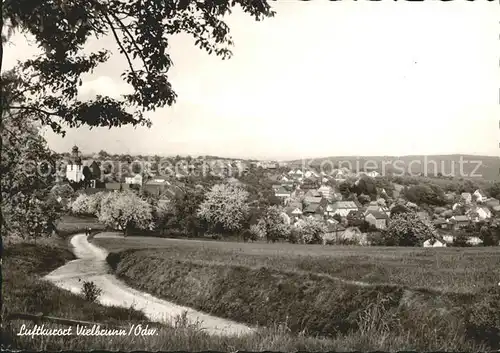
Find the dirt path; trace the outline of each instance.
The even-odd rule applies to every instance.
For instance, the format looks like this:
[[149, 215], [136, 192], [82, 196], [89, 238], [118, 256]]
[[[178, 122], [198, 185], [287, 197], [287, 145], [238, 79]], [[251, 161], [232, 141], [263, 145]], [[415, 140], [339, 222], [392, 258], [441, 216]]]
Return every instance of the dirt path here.
[[83, 281], [93, 281], [103, 292], [99, 299], [100, 303], [104, 305], [114, 305], [128, 308], [133, 305], [135, 309], [143, 311], [150, 320], [157, 321], [171, 321], [175, 316], [180, 315], [186, 310], [189, 322], [201, 322], [201, 327], [210, 334], [223, 335], [237, 335], [251, 333], [253, 329], [245, 325], [199, 312], [187, 307], [174, 304], [129, 287], [119, 280], [111, 273], [106, 261], [107, 251], [88, 242], [86, 235], [77, 233], [71, 240], [74, 252], [78, 259], [71, 261], [48, 274], [45, 278], [59, 287], [76, 293], [80, 293]]

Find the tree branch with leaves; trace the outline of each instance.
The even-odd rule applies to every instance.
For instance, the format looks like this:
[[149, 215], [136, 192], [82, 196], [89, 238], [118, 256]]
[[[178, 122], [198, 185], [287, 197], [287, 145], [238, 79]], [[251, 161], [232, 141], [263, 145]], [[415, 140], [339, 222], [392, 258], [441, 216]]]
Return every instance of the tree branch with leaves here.
[[[258, 21], [275, 14], [266, 0], [210, 0], [206, 1], [170, 0], [161, 1], [119, 0], [102, 1], [98, 0], [4, 0], [2, 15], [2, 50], [12, 34], [18, 31], [32, 35], [43, 52], [37, 58], [24, 61], [15, 68], [20, 81], [13, 94], [25, 93], [21, 104], [1, 106], [12, 111], [29, 111], [38, 113], [38, 119], [57, 133], [65, 134], [63, 126], [116, 127], [124, 125], [136, 125], [152, 126], [146, 114], [156, 109], [174, 104], [177, 96], [169, 80], [168, 73], [173, 64], [169, 52], [169, 41], [175, 34], [186, 33], [193, 37], [195, 45], [224, 59], [230, 58], [232, 54], [229, 48], [234, 44], [228, 26], [223, 20], [225, 16], [231, 13], [231, 9], [238, 5]], [[120, 53], [128, 63], [128, 69], [122, 73], [122, 79], [132, 87], [132, 93], [124, 94], [118, 99], [99, 95], [94, 99], [82, 100], [78, 99], [78, 88], [82, 83], [82, 76], [91, 72], [98, 66], [108, 61], [112, 54], [109, 48], [86, 54], [83, 47], [91, 38], [99, 39], [109, 35], [113, 36]]]

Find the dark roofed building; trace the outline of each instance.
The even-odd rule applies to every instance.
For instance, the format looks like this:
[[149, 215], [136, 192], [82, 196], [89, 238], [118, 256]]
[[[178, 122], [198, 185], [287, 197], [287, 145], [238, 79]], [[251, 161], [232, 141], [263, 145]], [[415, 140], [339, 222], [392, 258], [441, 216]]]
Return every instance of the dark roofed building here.
[[452, 223], [453, 221], [454, 227], [455, 229], [459, 229], [467, 226], [470, 224], [470, 220], [469, 220], [468, 216], [462, 215], [456, 215], [458, 216], [454, 216], [451, 220]]
[[383, 229], [387, 228], [387, 224], [389, 217], [383, 212], [376, 210], [368, 210], [365, 216], [365, 220], [369, 223], [373, 225], [378, 229]]
[[305, 215], [308, 215], [320, 213], [322, 214], [323, 213], [323, 209], [319, 203], [311, 203], [313, 204], [309, 204], [303, 211], [304, 216]]

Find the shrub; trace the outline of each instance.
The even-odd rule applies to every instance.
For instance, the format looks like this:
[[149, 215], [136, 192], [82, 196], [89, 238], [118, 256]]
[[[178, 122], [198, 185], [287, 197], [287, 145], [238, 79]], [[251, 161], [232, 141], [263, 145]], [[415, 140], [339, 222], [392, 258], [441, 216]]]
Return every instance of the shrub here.
[[96, 302], [99, 297], [102, 293], [102, 289], [98, 288], [96, 284], [92, 281], [84, 281], [83, 284], [82, 289], [82, 293], [85, 299], [90, 302]]
[[254, 225], [251, 225], [249, 230], [252, 235], [251, 235], [255, 240], [262, 239], [265, 237], [265, 233], [262, 230], [257, 224], [252, 224]]
[[255, 241], [258, 240], [258, 235], [250, 230], [251, 229], [245, 229], [241, 234], [242, 237], [245, 242], [251, 241]]
[[275, 206], [269, 206], [262, 218], [259, 220], [258, 227], [263, 230], [268, 242], [275, 242], [279, 240], [288, 239], [289, 233], [291, 229], [289, 225], [285, 222], [282, 216], [282, 208]]
[[432, 225], [427, 221], [421, 220], [416, 213], [410, 212], [408, 213], [401, 213], [395, 214], [391, 217], [391, 221], [387, 229], [379, 240], [385, 241], [387, 244], [378, 244], [376, 245], [399, 246], [417, 246], [422, 244], [426, 239], [435, 237], [436, 231]]
[[322, 222], [316, 219], [306, 218], [304, 221], [299, 223], [295, 228], [300, 240], [298, 241], [308, 244], [318, 244], [322, 243], [322, 239], [327, 231], [326, 225]]
[[500, 286], [497, 285], [492, 287], [481, 295], [480, 299], [467, 308], [465, 321], [467, 332], [467, 336], [477, 341], [482, 342], [492, 347], [498, 347], [500, 343]]

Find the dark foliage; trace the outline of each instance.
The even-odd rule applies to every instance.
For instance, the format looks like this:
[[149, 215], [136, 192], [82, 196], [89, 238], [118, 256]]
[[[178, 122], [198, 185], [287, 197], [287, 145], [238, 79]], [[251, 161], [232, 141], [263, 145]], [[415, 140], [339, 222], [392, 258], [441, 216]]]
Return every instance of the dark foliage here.
[[[150, 126], [151, 122], [143, 113], [174, 104], [177, 96], [169, 80], [168, 73], [173, 64], [168, 52], [170, 38], [179, 33], [188, 33], [193, 37], [195, 45], [224, 59], [231, 57], [231, 51], [227, 48], [233, 45], [227, 24], [222, 20], [237, 4], [246, 12], [258, 20], [275, 15], [266, 0], [252, 1], [232, 0], [193, 2], [172, 0], [155, 2], [113, 0], [102, 2], [94, 0], [78, 1], [53, 1], [7, 0], [2, 3], [2, 21], [10, 31], [17, 30], [27, 32], [34, 36], [43, 53], [39, 56], [21, 63], [15, 70], [20, 80], [9, 96], [9, 101], [1, 105], [13, 111], [29, 111], [37, 113], [37, 117], [43, 124], [51, 127], [55, 132], [64, 133], [62, 124], [74, 127], [85, 125], [92, 127], [116, 127], [129, 124]], [[83, 47], [91, 37], [113, 36], [117, 48], [129, 67], [122, 74], [122, 79], [133, 88], [132, 93], [124, 95], [119, 99], [99, 95], [95, 98], [83, 101], [77, 98], [78, 88], [82, 83], [82, 77], [110, 58], [112, 52], [108, 49], [84, 54]], [[2, 34], [2, 43], [9, 39]], [[28, 91], [31, 96], [22, 96]]]

